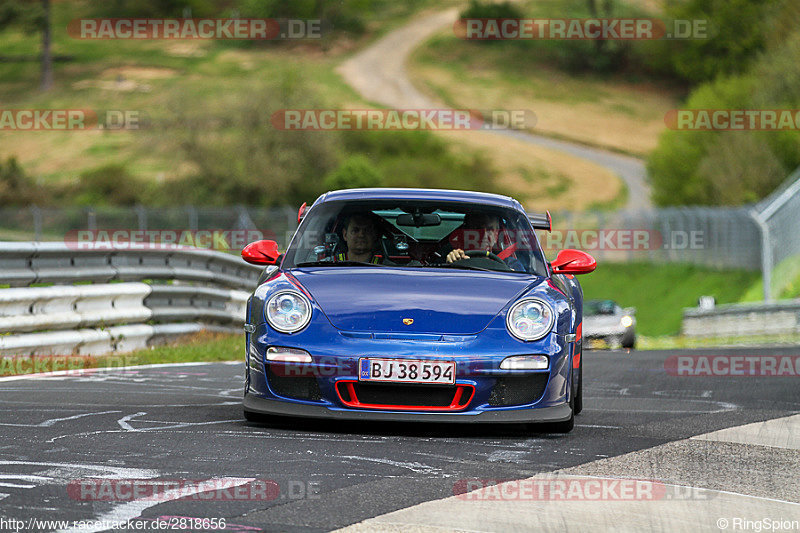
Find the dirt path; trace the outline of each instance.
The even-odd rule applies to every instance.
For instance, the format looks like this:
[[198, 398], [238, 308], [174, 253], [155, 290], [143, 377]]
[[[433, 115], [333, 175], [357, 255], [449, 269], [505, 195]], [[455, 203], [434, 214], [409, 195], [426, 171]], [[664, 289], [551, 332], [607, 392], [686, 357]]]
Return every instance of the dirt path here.
[[[391, 32], [340, 65], [337, 70], [349, 84], [367, 100], [380, 105], [399, 109], [438, 108], [442, 106], [416, 89], [409, 79], [405, 65], [412, 51], [444, 26], [451, 25], [458, 18], [459, 8], [451, 9], [417, 18], [406, 25]], [[625, 209], [646, 209], [652, 207], [649, 197], [650, 189], [646, 181], [646, 172], [643, 160], [571, 142], [513, 130], [485, 132], [491, 134], [506, 135], [528, 143], [563, 152], [605, 167], [621, 177], [628, 187], [628, 199]]]

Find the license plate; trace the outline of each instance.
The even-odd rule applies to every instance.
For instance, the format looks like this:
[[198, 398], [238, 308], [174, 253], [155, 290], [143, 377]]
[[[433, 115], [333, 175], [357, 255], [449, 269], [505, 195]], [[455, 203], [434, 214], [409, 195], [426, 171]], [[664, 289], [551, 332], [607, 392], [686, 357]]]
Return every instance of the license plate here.
[[456, 363], [452, 361], [440, 361], [397, 359], [360, 358], [359, 363], [359, 381], [371, 381], [417, 383], [455, 384]]

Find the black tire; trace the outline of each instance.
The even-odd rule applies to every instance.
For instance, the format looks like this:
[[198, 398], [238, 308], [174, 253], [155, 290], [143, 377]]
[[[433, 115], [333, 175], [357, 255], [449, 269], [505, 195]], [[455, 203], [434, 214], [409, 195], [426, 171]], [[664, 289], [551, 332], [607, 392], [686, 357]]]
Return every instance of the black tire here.
[[577, 391], [575, 395], [573, 411], [575, 415], [580, 414], [583, 408], [582, 378], [582, 352], [580, 360], [577, 377], [578, 382], [577, 387]]
[[529, 425], [532, 430], [539, 433], [554, 433], [565, 434], [571, 432], [574, 426], [576, 394], [572, 394], [569, 403], [571, 411], [571, 415], [568, 420], [559, 422], [550, 422], [542, 424], [531, 424]]
[[[561, 422], [556, 422], [547, 424], [547, 431], [551, 433], [560, 433], [565, 434], [571, 432], [574, 427], [574, 422], [576, 411], [576, 406], [577, 394], [571, 394], [569, 405], [571, 409], [571, 415], [568, 420]], [[575, 379], [575, 373], [573, 368], [571, 375], [572, 379]], [[580, 376], [580, 365], [579, 366], [579, 378]]]
[[260, 413], [252, 412], [253, 411], [243, 410], [244, 417], [248, 422], [257, 423], [263, 424], [263, 423], [267, 422], [268, 418], [267, 416]]
[[574, 409], [572, 413], [568, 420], [560, 422], [553, 422], [541, 425], [539, 428], [540, 431], [546, 433], [554, 433], [565, 434], [571, 432], [574, 427]]
[[634, 328], [631, 327], [626, 330], [622, 337], [621, 342], [621, 347], [628, 349], [634, 349], [636, 342], [636, 337]]

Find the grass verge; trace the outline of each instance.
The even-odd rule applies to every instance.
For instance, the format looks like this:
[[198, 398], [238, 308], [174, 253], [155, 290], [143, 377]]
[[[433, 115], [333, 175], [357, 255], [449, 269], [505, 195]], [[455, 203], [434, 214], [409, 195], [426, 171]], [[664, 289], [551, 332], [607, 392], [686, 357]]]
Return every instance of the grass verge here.
[[[771, 289], [772, 297], [778, 299], [787, 299], [800, 298], [800, 255], [795, 255], [785, 259], [775, 266], [772, 272], [772, 285]], [[749, 289], [742, 298], [742, 302], [758, 302], [763, 301], [763, 279], [759, 278]]]
[[637, 340], [637, 350], [657, 350], [680, 349], [712, 348], [719, 347], [750, 347], [783, 345], [792, 346], [800, 346], [800, 335], [757, 335], [753, 336], [721, 337], [692, 338], [683, 336], [664, 336], [654, 337], [640, 336]]
[[690, 265], [662, 265], [642, 263], [619, 264], [615, 263], [600, 263], [594, 273], [580, 277], [585, 299], [612, 299], [624, 307], [636, 307], [637, 334], [654, 337], [676, 335], [680, 331], [683, 309], [696, 306], [699, 297], [705, 295], [714, 296], [718, 304], [738, 302], [759, 277], [760, 273], [741, 270], [718, 270]]
[[203, 362], [242, 361], [244, 357], [244, 335], [204, 332], [171, 341], [170, 343], [128, 353], [97, 356], [64, 355], [52, 356], [3, 356], [0, 360], [0, 377], [55, 371], [68, 371], [83, 372], [87, 369], [115, 368], [153, 364]]
[[[683, 93], [681, 89], [647, 81], [617, 76], [590, 74], [571, 74], [543, 61], [531, 60], [531, 51], [512, 42], [484, 43], [461, 40], [449, 29], [437, 34], [415, 51], [409, 63], [409, 73], [419, 89], [455, 108], [484, 109], [530, 109], [538, 118], [532, 132], [637, 156], [646, 155], [657, 146], [659, 134], [665, 129], [664, 116], [668, 111], [677, 107]], [[545, 17], [559, 5], [554, 1], [526, 3], [526, 16]]]
[[244, 334], [227, 334], [207, 332], [176, 340], [166, 344], [130, 353], [129, 357], [134, 361], [136, 365], [191, 362], [214, 362], [244, 360]]

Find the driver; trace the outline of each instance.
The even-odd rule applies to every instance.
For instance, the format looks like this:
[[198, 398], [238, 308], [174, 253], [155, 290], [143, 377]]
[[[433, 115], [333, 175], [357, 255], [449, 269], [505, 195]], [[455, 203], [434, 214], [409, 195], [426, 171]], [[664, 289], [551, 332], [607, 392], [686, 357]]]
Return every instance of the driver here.
[[376, 247], [379, 237], [375, 222], [371, 216], [363, 213], [352, 214], [346, 221], [342, 234], [343, 239], [346, 244], [346, 251], [335, 254], [335, 261], [354, 261], [377, 264], [384, 264], [384, 258], [380, 255], [376, 255]]
[[[464, 223], [461, 228], [465, 237], [464, 241], [465, 245], [469, 242], [471, 250], [484, 250], [488, 252], [499, 252], [500, 250], [496, 248], [499, 240], [500, 230], [500, 222], [499, 217], [486, 213], [470, 213], [465, 216]], [[469, 257], [463, 249], [457, 248], [449, 252], [445, 259], [447, 263], [451, 263], [462, 260], [468, 260]], [[513, 270], [517, 270], [522, 271], [524, 268], [520, 261], [512, 255], [502, 261]], [[468, 238], [472, 236], [477, 236], [477, 242]]]

